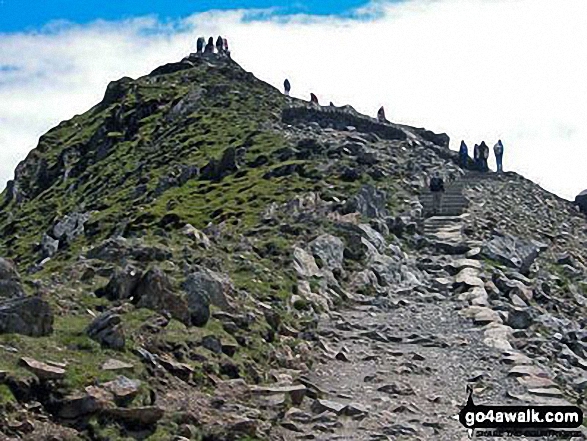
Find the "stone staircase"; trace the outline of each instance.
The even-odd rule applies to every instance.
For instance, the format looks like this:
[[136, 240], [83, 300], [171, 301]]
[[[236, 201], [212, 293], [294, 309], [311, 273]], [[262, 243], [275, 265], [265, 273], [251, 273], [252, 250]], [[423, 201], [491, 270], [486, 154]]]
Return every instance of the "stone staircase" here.
[[468, 172], [462, 178], [445, 186], [440, 212], [436, 215], [432, 215], [433, 205], [433, 195], [429, 192], [422, 194], [419, 199], [422, 205], [425, 218], [423, 225], [424, 236], [431, 240], [439, 249], [449, 254], [458, 254], [465, 253], [469, 248], [462, 233], [463, 225], [463, 221], [469, 214], [465, 212], [468, 207], [469, 203], [468, 199], [462, 193], [464, 188], [475, 184], [483, 180], [492, 178], [492, 173]]

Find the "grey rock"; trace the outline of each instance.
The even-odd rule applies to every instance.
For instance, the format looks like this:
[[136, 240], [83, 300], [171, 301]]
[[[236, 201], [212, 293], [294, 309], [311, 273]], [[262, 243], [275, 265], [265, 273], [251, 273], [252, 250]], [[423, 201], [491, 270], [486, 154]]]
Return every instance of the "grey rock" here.
[[532, 264], [538, 256], [540, 252], [546, 245], [535, 242], [525, 241], [509, 234], [502, 234], [500, 235], [494, 235], [491, 240], [485, 243], [482, 250], [484, 256], [497, 261], [503, 264], [516, 269], [524, 275], [528, 273]]
[[364, 185], [357, 195], [348, 200], [343, 209], [343, 214], [355, 212], [358, 212], [369, 218], [382, 218], [387, 216], [386, 204], [387, 202], [387, 195], [385, 191], [376, 188], [370, 185]]
[[36, 337], [45, 336], [53, 333], [53, 314], [49, 303], [39, 297], [22, 297], [6, 300], [0, 302], [0, 334], [9, 333], [13, 333]]
[[137, 307], [150, 309], [162, 313], [168, 312], [171, 316], [187, 325], [191, 324], [190, 312], [188, 306], [188, 302], [184, 295], [176, 293], [173, 288], [171, 281], [163, 271], [156, 267], [154, 267], [143, 276], [136, 288], [134, 294]]
[[111, 310], [97, 317], [88, 327], [86, 331], [89, 337], [98, 342], [105, 347], [115, 349], [123, 349], [125, 345], [125, 335], [122, 323], [122, 318], [115, 310]]
[[7, 259], [0, 257], [0, 280], [9, 280], [20, 281], [20, 277], [18, 273], [17, 269], [13, 262]]
[[511, 307], [508, 311], [506, 323], [509, 326], [514, 329], [525, 329], [529, 327], [533, 322], [533, 316], [531, 308], [515, 307]]
[[197, 267], [187, 278], [184, 284], [184, 288], [189, 300], [191, 296], [204, 295], [208, 298], [211, 304], [223, 310], [227, 310], [232, 308], [229, 302], [229, 298], [234, 290], [232, 284], [227, 276], [213, 271], [203, 267]]
[[72, 213], [57, 221], [52, 230], [52, 237], [63, 243], [70, 244], [77, 237], [84, 234], [84, 224], [90, 219], [88, 214]]
[[47, 234], [43, 234], [41, 241], [41, 253], [43, 258], [51, 257], [56, 254], [59, 248], [59, 240], [55, 239]]
[[323, 234], [309, 244], [311, 250], [315, 257], [318, 257], [323, 263], [325, 267], [331, 270], [341, 269], [342, 267], [344, 256], [344, 243], [340, 238], [327, 234]]
[[213, 335], [206, 335], [202, 340], [202, 346], [207, 349], [217, 354], [221, 354], [222, 352], [222, 346], [221, 342], [219, 338]]

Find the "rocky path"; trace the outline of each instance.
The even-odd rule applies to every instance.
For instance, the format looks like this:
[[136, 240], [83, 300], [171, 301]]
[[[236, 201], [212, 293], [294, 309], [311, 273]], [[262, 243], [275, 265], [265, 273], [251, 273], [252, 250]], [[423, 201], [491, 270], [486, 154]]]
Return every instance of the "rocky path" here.
[[556, 384], [552, 373], [540, 365], [540, 360], [529, 357], [516, 348], [530, 337], [519, 324], [526, 318], [517, 309], [503, 310], [495, 306], [487, 287], [492, 285], [481, 261], [467, 258], [462, 254], [476, 244], [466, 243], [462, 231], [465, 204], [458, 210], [453, 210], [449, 215], [430, 218], [424, 223], [424, 233], [432, 247], [425, 248], [418, 257], [426, 278], [416, 289], [398, 289], [385, 297], [363, 298], [352, 308], [339, 312], [332, 312], [322, 320], [318, 328], [319, 346], [323, 353], [318, 365], [299, 381], [306, 386], [306, 399], [286, 412], [275, 432], [275, 439], [364, 440], [469, 440], [466, 429], [454, 418], [466, 402], [466, 386], [472, 384], [476, 403], [505, 405], [542, 404], [567, 404]]
[[336, 315], [322, 325], [319, 332], [324, 352], [322, 362], [308, 377], [307, 386], [323, 397], [319, 400], [307, 400], [301, 410], [289, 410], [284, 426], [290, 429], [283, 433], [284, 439], [364, 440], [417, 439], [466, 440], [466, 431], [454, 417], [466, 401], [466, 384], [475, 385], [475, 396], [484, 402], [513, 403], [513, 399], [507, 396], [508, 391], [522, 393], [521, 385], [509, 373], [511, 366], [503, 362], [501, 352], [483, 344], [479, 328], [460, 315], [458, 310], [465, 302], [451, 297], [406, 294], [405, 295], [371, 302]]

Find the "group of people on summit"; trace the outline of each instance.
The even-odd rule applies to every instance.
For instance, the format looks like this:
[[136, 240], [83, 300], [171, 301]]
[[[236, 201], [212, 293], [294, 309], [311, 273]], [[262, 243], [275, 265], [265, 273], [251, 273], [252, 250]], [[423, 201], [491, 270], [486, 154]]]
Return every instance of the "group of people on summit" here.
[[225, 54], [230, 56], [230, 52], [228, 48], [228, 42], [226, 38], [219, 36], [216, 41], [215, 45], [213, 37], [209, 37], [207, 45], [204, 37], [199, 37], [197, 40], [197, 53], [200, 54], [213, 54], [215, 47], [218, 54]]
[[[488, 162], [487, 163], [490, 153], [489, 148], [483, 140], [480, 145], [476, 144], [474, 146], [474, 165], [477, 170], [486, 172], [489, 171]], [[504, 148], [501, 140], [498, 141], [493, 148], [496, 159], [497, 172], [503, 172], [503, 156]], [[466, 168], [469, 159], [468, 148], [464, 141], [461, 141], [459, 152], [459, 160], [461, 167]]]

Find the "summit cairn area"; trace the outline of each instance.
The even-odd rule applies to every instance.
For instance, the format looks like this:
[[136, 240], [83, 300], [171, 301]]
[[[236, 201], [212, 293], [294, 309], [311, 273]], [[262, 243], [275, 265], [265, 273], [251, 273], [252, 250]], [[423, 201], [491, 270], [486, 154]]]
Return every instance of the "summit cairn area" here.
[[[179, 440], [463, 440], [468, 434], [454, 417], [465, 404], [470, 384], [477, 404], [567, 403], [582, 406], [586, 388], [587, 220], [577, 208], [515, 173], [476, 172], [450, 147], [448, 135], [394, 123], [381, 111], [378, 119], [358, 113], [350, 106], [326, 106], [294, 98], [261, 81], [228, 56], [228, 42], [222, 37], [198, 42], [197, 52], [137, 79], [126, 77], [110, 83], [100, 104], [46, 132], [16, 171], [0, 198], [0, 440], [152, 439]], [[428, 182], [434, 174], [444, 179], [444, 200], [432, 217]]]

